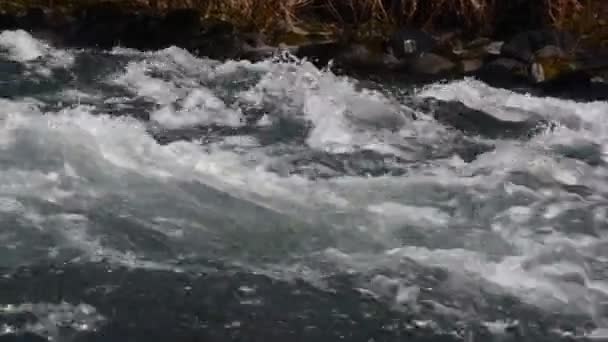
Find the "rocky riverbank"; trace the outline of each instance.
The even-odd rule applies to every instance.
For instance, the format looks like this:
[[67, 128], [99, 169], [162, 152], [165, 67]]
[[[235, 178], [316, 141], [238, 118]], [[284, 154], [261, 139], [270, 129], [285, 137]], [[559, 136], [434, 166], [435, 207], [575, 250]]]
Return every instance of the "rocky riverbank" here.
[[286, 52], [298, 57], [308, 59], [323, 67], [331, 63], [338, 72], [352, 72], [415, 80], [431, 80], [467, 76], [474, 76], [490, 83], [528, 86], [552, 94], [563, 90], [572, 92], [572, 84], [580, 90], [581, 96], [593, 99], [608, 97], [606, 82], [608, 78], [608, 52], [605, 48], [580, 44], [580, 37], [570, 33], [547, 28], [541, 28], [516, 32], [501, 40], [494, 37], [481, 37], [467, 38], [456, 30], [434, 34], [411, 28], [395, 29], [384, 38], [361, 38], [342, 30], [325, 30], [319, 25], [293, 29], [270, 37], [254, 30], [244, 30], [229, 22], [215, 19], [204, 19], [202, 13], [194, 9], [179, 9], [161, 12], [157, 11], [126, 9], [115, 3], [101, 3], [79, 7], [68, 12], [36, 7], [18, 12], [0, 14], [0, 30], [25, 30], [36, 36], [42, 37], [59, 46], [108, 48], [119, 46], [144, 50], [160, 49], [174, 45], [184, 48], [197, 55], [217, 59], [246, 59], [257, 60], [274, 56], [282, 56]]

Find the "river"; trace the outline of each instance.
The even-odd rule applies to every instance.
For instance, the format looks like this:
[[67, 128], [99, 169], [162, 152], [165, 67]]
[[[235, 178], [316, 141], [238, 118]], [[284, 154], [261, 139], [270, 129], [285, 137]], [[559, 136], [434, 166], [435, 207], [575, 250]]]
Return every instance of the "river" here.
[[[111, 51], [57, 48], [22, 31], [0, 32], [0, 340], [15, 341], [419, 341], [563, 341], [608, 338], [608, 102], [585, 102], [541, 97], [493, 87], [471, 78], [422, 85], [366, 82], [332, 72], [288, 56], [256, 62], [208, 60], [174, 47], [148, 53], [116, 47]], [[483, 127], [474, 132], [435, 118], [421, 103], [429, 100], [457, 102], [503, 121], [517, 122], [532, 117], [550, 123], [527, 135], [485, 134], [502, 128]]]

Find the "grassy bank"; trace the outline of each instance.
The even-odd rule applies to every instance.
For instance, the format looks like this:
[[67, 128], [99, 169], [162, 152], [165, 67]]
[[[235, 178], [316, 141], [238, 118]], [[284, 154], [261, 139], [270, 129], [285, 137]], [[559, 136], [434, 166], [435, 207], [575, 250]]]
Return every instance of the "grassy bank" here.
[[[608, 1], [602, 0], [110, 0], [129, 8], [162, 11], [179, 8], [197, 8], [204, 17], [219, 18], [230, 21], [244, 28], [261, 31], [290, 31], [297, 27], [306, 27], [313, 24], [328, 29], [353, 28], [358, 31], [373, 35], [382, 35], [396, 27], [408, 26], [431, 30], [457, 27], [478, 34], [491, 34], [498, 31], [533, 23], [541, 22], [546, 25], [570, 30], [587, 35], [601, 43], [608, 39]], [[3, 0], [0, 9], [14, 11], [33, 6], [39, 6], [61, 10], [69, 10], [75, 7], [102, 2], [99, 0]]]

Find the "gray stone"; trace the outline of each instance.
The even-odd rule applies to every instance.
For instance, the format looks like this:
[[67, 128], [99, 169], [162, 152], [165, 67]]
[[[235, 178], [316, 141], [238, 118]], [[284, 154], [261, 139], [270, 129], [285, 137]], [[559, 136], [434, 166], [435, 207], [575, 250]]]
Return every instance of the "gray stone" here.
[[432, 53], [424, 53], [419, 56], [413, 60], [410, 66], [411, 70], [416, 73], [434, 75], [454, 70], [456, 66], [456, 64], [450, 60], [442, 56]]
[[436, 46], [437, 42], [434, 37], [424, 31], [407, 29], [401, 29], [392, 34], [389, 40], [389, 47], [392, 51], [392, 54], [399, 58], [409, 57], [431, 51]]
[[478, 70], [482, 68], [483, 66], [483, 62], [480, 58], [476, 58], [474, 59], [466, 59], [461, 61], [460, 64], [461, 62], [462, 71], [465, 73], [473, 72]]

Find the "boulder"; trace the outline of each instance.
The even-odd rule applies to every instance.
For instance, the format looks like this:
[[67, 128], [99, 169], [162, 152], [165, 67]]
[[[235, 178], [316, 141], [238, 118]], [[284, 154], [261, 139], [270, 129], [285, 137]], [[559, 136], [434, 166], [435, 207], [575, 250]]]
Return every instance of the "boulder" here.
[[463, 73], [469, 73], [474, 72], [479, 70], [483, 67], [484, 63], [482, 59], [478, 58], [473, 58], [469, 59], [464, 59], [460, 61], [460, 68]]
[[493, 36], [502, 39], [508, 39], [523, 31], [538, 30], [547, 27], [547, 2], [540, 0], [509, 0], [505, 1], [494, 1], [496, 17], [493, 27]]
[[294, 51], [295, 56], [299, 58], [306, 58], [314, 63], [319, 66], [326, 66], [336, 55], [341, 53], [341, 51], [345, 51], [345, 44], [338, 42], [325, 42], [321, 43], [315, 43], [298, 46]]
[[449, 72], [455, 70], [457, 65], [453, 62], [445, 57], [432, 53], [422, 53], [412, 61], [409, 67], [410, 71], [421, 74], [430, 75], [437, 75]]
[[208, 20], [202, 22], [200, 33], [191, 39], [184, 47], [200, 56], [204, 56], [209, 58], [222, 60], [229, 59], [235, 59], [241, 57], [246, 52], [248, 44], [247, 45], [248, 38], [240, 34], [233, 24], [220, 20]]
[[496, 56], [500, 55], [500, 51], [504, 42], [493, 41], [487, 38], [479, 38], [465, 45], [458, 48], [453, 49], [452, 52], [454, 55], [461, 59], [483, 59], [489, 56]]
[[201, 22], [201, 14], [198, 10], [192, 9], [177, 9], [168, 12], [159, 24], [157, 32], [157, 37], [163, 45], [176, 45], [186, 47], [186, 46], [191, 38], [197, 36], [203, 29]]
[[18, 27], [18, 23], [17, 18], [13, 14], [5, 13], [0, 13], [0, 31], [5, 30], [13, 30], [17, 28]]
[[336, 56], [339, 64], [355, 67], [371, 68], [383, 66], [383, 61], [382, 54], [374, 50], [368, 46], [364, 44], [353, 44], [348, 46], [341, 52]]
[[542, 58], [536, 58], [530, 67], [530, 77], [533, 82], [538, 83], [546, 82], [556, 80], [565, 76], [566, 75], [576, 71], [577, 67], [571, 59], [555, 57], [546, 57]]
[[569, 52], [576, 49], [576, 39], [568, 33], [554, 30], [535, 30], [522, 32], [516, 35], [502, 46], [501, 51], [501, 56], [518, 60], [525, 63], [533, 63], [537, 52], [544, 49], [548, 46], [554, 46], [564, 51]]
[[48, 28], [50, 27], [49, 19], [46, 13], [42, 8], [35, 7], [33, 8], [28, 8], [25, 14], [17, 19], [17, 23], [20, 28], [27, 31], [33, 31]]
[[96, 4], [85, 6], [77, 10], [77, 19], [67, 39], [68, 43], [80, 46], [96, 46], [102, 48], [111, 48], [121, 43], [129, 26], [125, 19], [129, 17], [121, 8], [120, 5], [114, 2], [102, 2]]
[[126, 15], [123, 20], [125, 21], [125, 31], [120, 33], [120, 43], [124, 46], [141, 50], [160, 49], [172, 44], [168, 34], [164, 40], [160, 37], [162, 32], [168, 33], [168, 31], [163, 31], [161, 27], [163, 19], [159, 16], [156, 16], [144, 13], [134, 13]]
[[420, 30], [408, 29], [402, 29], [393, 33], [390, 37], [388, 43], [388, 47], [391, 53], [398, 58], [403, 58], [414, 57], [426, 52], [430, 52], [435, 48], [437, 41], [435, 38], [426, 32]]
[[[471, 108], [458, 101], [444, 101], [431, 98], [426, 98], [418, 105], [424, 110], [432, 113], [436, 120], [446, 125], [450, 126], [467, 134], [478, 135], [492, 139], [525, 139], [530, 137], [537, 133], [548, 124], [543, 118], [536, 114], [512, 108], [505, 108], [506, 115], [500, 117], [484, 111]], [[508, 117], [511, 110], [512, 112], [512, 117]]]
[[527, 68], [527, 64], [515, 59], [500, 57], [489, 62], [484, 65], [481, 69], [481, 71], [489, 73], [503, 74], [507, 74], [519, 77], [525, 77], [528, 75]]

